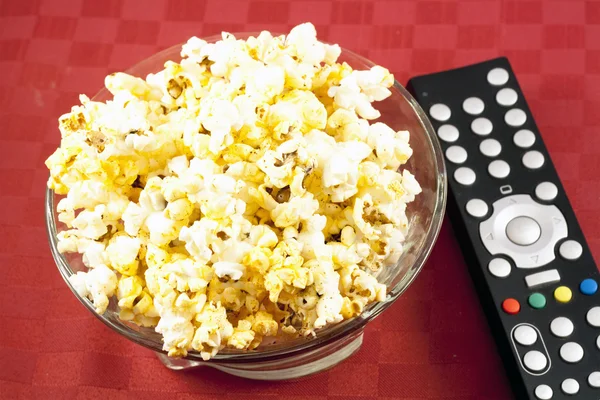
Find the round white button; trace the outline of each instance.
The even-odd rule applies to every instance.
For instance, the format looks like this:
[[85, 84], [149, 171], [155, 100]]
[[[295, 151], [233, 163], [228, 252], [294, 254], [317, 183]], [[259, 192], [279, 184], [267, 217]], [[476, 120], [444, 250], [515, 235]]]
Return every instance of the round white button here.
[[520, 109], [515, 108], [508, 111], [505, 115], [505, 122], [509, 125], [513, 127], [517, 127], [522, 125], [526, 122], [527, 118], [527, 117], [524, 111]]
[[540, 400], [549, 400], [552, 398], [553, 394], [553, 390], [547, 385], [543, 384], [536, 387], [535, 392], [536, 397]]
[[457, 164], [460, 164], [466, 161], [467, 157], [467, 153], [465, 149], [463, 147], [454, 145], [456, 146], [454, 146], [449, 147], [446, 151], [446, 156], [448, 159], [450, 161]]
[[571, 395], [576, 394], [579, 390], [579, 384], [575, 379], [569, 378], [563, 381], [561, 385], [561, 388], [565, 394], [569, 394]]
[[533, 350], [526, 353], [523, 359], [525, 366], [530, 370], [536, 372], [543, 370], [547, 364], [547, 359], [545, 355], [539, 351]]
[[485, 107], [484, 102], [480, 99], [476, 97], [471, 97], [466, 99], [463, 103], [463, 110], [469, 114], [473, 115], [477, 115], [483, 112], [483, 111]]
[[500, 154], [501, 150], [501, 145], [497, 140], [493, 139], [486, 139], [481, 142], [481, 143], [479, 148], [482, 154], [489, 157], [494, 157]]
[[597, 338], [596, 343], [597, 348], [600, 350], [600, 334]]
[[558, 189], [556, 185], [550, 182], [543, 182], [538, 184], [535, 190], [535, 195], [541, 200], [549, 201], [554, 199], [558, 193]]
[[538, 223], [532, 218], [523, 216], [519, 216], [511, 220], [507, 225], [506, 230], [506, 234], [509, 239], [510, 240], [517, 245], [526, 246], [533, 244], [538, 240], [541, 234], [541, 229]]
[[475, 172], [471, 169], [467, 167], [460, 167], [455, 171], [454, 176], [455, 180], [459, 183], [465, 185], [470, 185], [474, 183], [476, 178], [476, 176]]
[[481, 117], [474, 120], [473, 120], [471, 124], [471, 128], [473, 132], [479, 135], [487, 135], [491, 133], [493, 128], [493, 124], [490, 120], [486, 118]]
[[596, 306], [591, 309], [587, 312], [586, 319], [589, 324], [594, 327], [600, 327], [600, 306]]
[[570, 363], [574, 363], [578, 362], [582, 359], [584, 355], [584, 351], [582, 347], [577, 343], [573, 342], [569, 342], [562, 345], [560, 349], [560, 355], [562, 359], [566, 362]]
[[527, 151], [529, 152], [525, 153], [522, 159], [523, 164], [528, 168], [533, 169], [537, 169], [541, 167], [544, 163], [544, 158], [543, 154], [538, 151]]
[[565, 317], [557, 317], [551, 322], [550, 327], [551, 332], [556, 336], [562, 338], [567, 337], [572, 334], [574, 329], [574, 325], [571, 320]]
[[498, 86], [505, 84], [508, 80], [509, 79], [509, 75], [507, 71], [505, 69], [501, 68], [495, 68], [488, 72], [487, 79], [490, 84]]
[[529, 346], [535, 343], [537, 339], [537, 331], [530, 326], [526, 325], [520, 325], [514, 332], [514, 337], [516, 341], [520, 344], [525, 346]]
[[499, 91], [498, 92], [496, 96], [496, 100], [500, 105], [505, 106], [511, 106], [515, 104], [518, 98], [517, 92], [514, 90], [510, 88], [504, 88]]
[[592, 372], [588, 377], [588, 383], [591, 387], [596, 388], [600, 388], [600, 372], [598, 371], [594, 371], [596, 372]]
[[510, 274], [511, 270], [511, 266], [509, 262], [502, 258], [496, 258], [489, 261], [488, 268], [491, 274], [497, 277], [502, 278], [506, 277]]
[[446, 121], [450, 118], [451, 114], [451, 111], [449, 107], [444, 104], [438, 103], [439, 104], [435, 104], [430, 108], [429, 112], [431, 116], [435, 119], [439, 121]]
[[564, 258], [570, 260], [574, 260], [578, 258], [582, 255], [583, 250], [581, 244], [573, 240], [567, 240], [560, 245], [559, 250], [560, 255]]
[[466, 210], [471, 216], [478, 217], [482, 217], [486, 215], [488, 211], [488, 207], [487, 205], [483, 200], [479, 199], [472, 199], [467, 202], [466, 206]]
[[457, 140], [459, 136], [459, 132], [457, 128], [455, 126], [447, 124], [445, 124], [439, 127], [437, 132], [439, 137], [443, 140], [447, 142], [453, 142]]
[[492, 177], [500, 179], [508, 176], [510, 172], [510, 166], [505, 161], [501, 160], [495, 160], [490, 163], [488, 167], [488, 171]]
[[529, 130], [524, 129], [517, 132], [516, 132], [513, 138], [514, 143], [519, 147], [524, 148], [528, 148], [532, 146], [535, 142], [535, 136], [533, 132]]

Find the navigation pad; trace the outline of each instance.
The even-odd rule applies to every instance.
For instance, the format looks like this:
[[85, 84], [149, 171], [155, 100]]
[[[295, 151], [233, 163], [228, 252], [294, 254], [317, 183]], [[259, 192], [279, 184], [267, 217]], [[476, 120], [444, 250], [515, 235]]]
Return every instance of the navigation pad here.
[[555, 246], [562, 239], [567, 238], [568, 230], [563, 214], [555, 205], [543, 205], [533, 200], [529, 195], [521, 194], [503, 197], [493, 203], [493, 213], [488, 219], [480, 223], [479, 228], [481, 239], [485, 247], [492, 255], [503, 254], [512, 258], [517, 268], [527, 269], [542, 267], [555, 259]]

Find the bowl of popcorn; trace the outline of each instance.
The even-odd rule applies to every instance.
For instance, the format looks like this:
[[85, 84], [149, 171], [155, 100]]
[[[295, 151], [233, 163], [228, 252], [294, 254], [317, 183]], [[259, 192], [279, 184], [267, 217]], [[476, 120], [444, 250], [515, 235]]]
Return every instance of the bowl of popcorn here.
[[136, 343], [153, 350], [167, 367], [177, 370], [208, 365], [246, 378], [272, 380], [297, 378], [325, 370], [347, 358], [361, 346], [365, 326], [390, 306], [413, 282], [429, 256], [440, 229], [446, 204], [446, 176], [441, 150], [428, 119], [412, 97], [385, 68], [336, 45], [319, 41], [313, 24], [302, 23], [283, 36], [266, 32], [221, 35], [203, 39], [196, 37], [158, 53], [126, 71], [113, 73], [105, 78], [105, 87], [91, 99], [81, 94], [80, 103], [59, 118], [60, 145], [46, 161], [49, 172], [45, 212], [51, 252], [68, 287], [84, 306], [110, 328]]

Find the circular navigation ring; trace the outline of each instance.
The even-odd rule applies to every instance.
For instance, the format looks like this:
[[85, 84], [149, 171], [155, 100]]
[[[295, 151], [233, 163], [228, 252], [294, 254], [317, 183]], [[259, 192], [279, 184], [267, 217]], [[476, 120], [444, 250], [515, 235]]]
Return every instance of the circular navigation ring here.
[[[479, 225], [481, 240], [491, 255], [503, 254], [512, 258], [517, 268], [527, 269], [540, 267], [547, 264], [555, 259], [555, 245], [562, 239], [566, 238], [568, 231], [566, 222], [560, 210], [555, 205], [543, 205], [535, 201], [528, 195], [519, 194], [504, 197], [493, 203], [493, 214]], [[512, 236], [509, 223], [519, 217], [526, 217], [535, 221], [540, 229], [540, 233], [536, 240], [521, 238], [523, 243], [528, 241], [532, 244], [526, 245], [518, 244], [511, 240], [519, 235]], [[537, 233], [532, 231], [531, 235]]]

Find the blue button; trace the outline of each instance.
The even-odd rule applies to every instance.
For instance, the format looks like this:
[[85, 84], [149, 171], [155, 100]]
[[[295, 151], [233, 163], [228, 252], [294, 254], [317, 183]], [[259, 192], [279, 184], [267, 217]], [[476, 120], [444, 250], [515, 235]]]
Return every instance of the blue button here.
[[583, 294], [588, 295], [592, 295], [596, 293], [598, 289], [598, 283], [593, 279], [586, 279], [581, 282], [580, 286], [580, 290]]

